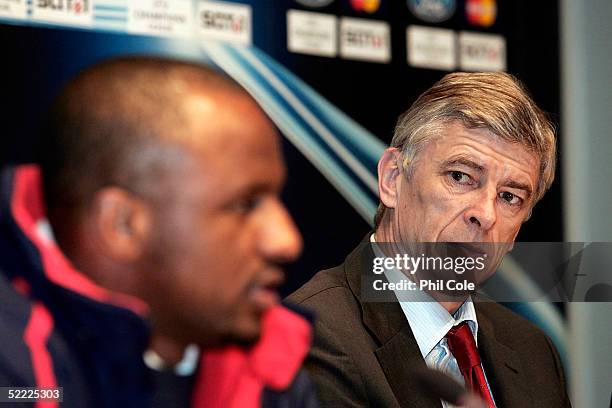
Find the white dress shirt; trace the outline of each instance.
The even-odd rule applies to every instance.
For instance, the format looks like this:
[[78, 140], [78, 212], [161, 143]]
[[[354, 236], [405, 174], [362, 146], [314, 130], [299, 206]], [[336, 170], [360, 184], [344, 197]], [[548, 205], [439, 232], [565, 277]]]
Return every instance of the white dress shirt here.
[[[450, 314], [444, 307], [425, 292], [420, 290], [395, 290], [395, 294], [411, 328], [421, 353], [428, 367], [444, 372], [461, 384], [465, 386], [465, 381], [460, 371], [456, 360], [450, 351], [445, 336], [451, 328], [466, 321], [478, 346], [478, 323], [475, 309], [471, 297], [462, 304], [454, 314]], [[406, 279], [406, 275], [396, 269], [384, 271], [385, 276], [390, 283], [395, 283]], [[378, 246], [373, 245], [373, 249], [377, 257], [386, 257]], [[454, 406], [442, 400], [443, 407], [450, 408]], [[375, 238], [372, 233], [370, 240], [375, 245]]]

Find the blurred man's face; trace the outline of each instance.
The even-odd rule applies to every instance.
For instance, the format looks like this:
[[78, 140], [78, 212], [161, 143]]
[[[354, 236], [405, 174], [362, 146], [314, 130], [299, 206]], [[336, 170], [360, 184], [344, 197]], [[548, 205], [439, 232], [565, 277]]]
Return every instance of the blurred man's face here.
[[151, 284], [155, 286], [149, 298], [155, 329], [175, 339], [207, 345], [217, 345], [228, 341], [248, 343], [258, 339], [262, 314], [278, 302], [277, 288], [285, 279], [278, 264], [295, 259], [301, 251], [301, 238], [289, 214], [278, 197], [284, 182], [285, 172], [277, 132], [252, 101], [244, 97], [208, 97], [194, 95], [183, 102], [188, 119], [181, 136], [187, 143], [186, 153], [179, 169], [160, 185], [168, 186], [168, 192], [157, 206], [155, 233], [151, 243]]
[[457, 123], [448, 126], [440, 137], [433, 140], [417, 155], [412, 176], [408, 180], [403, 174], [398, 179], [399, 196], [393, 222], [396, 226], [394, 240], [406, 242], [479, 242], [512, 243], [516, 237], [522, 223], [528, 216], [536, 189], [539, 171], [539, 161], [536, 155], [521, 145], [507, 142], [482, 129], [467, 129]]

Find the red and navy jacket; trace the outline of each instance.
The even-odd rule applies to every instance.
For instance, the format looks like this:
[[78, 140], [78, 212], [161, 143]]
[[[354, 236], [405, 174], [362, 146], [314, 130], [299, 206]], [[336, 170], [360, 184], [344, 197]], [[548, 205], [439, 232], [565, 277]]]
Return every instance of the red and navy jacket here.
[[[110, 291], [96, 284], [74, 268], [45, 231], [46, 227], [39, 167], [33, 165], [5, 168], [0, 175], [0, 386], [53, 388], [63, 387], [63, 402], [37, 402], [35, 407], [149, 407], [154, 402], [155, 382], [143, 360], [143, 354], [149, 344], [150, 330], [147, 305], [137, 298]], [[313, 390], [307, 377], [300, 368], [310, 346], [311, 326], [305, 318], [281, 305], [267, 312], [262, 323], [262, 338], [251, 350], [233, 347], [203, 353], [189, 398], [192, 407], [317, 407]]]

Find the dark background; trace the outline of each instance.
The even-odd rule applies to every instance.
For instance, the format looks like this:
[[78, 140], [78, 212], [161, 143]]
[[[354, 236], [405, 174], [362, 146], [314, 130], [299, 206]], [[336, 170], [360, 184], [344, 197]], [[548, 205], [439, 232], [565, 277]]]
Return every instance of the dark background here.
[[[421, 93], [446, 74], [447, 72], [412, 68], [406, 63], [405, 30], [407, 24], [429, 25], [412, 18], [405, 6], [405, 1], [387, 2], [387, 16], [374, 16], [392, 22], [393, 59], [391, 64], [379, 64], [297, 55], [287, 61], [286, 66], [337, 106], [385, 142], [390, 142], [396, 120]], [[339, 265], [371, 228], [338, 194], [333, 187], [291, 146], [287, 146], [286, 153], [289, 164], [289, 182], [284, 197], [304, 237], [305, 245], [302, 258], [288, 268], [290, 273], [285, 292], [289, 293], [309, 279], [318, 270]], [[555, 124], [559, 125], [559, 66], [558, 5], [556, 1], [498, 0], [498, 19], [490, 29], [478, 29], [467, 25], [458, 11], [450, 21], [433, 26], [504, 34], [506, 38], [508, 71], [518, 77], [528, 88], [537, 104], [550, 114]], [[554, 185], [534, 210], [532, 217], [524, 224], [517, 241], [563, 241], [561, 179], [563, 170], [558, 166], [559, 171]], [[273, 56], [280, 60], [284, 50], [277, 50]], [[463, 9], [463, 2], [458, 1], [457, 10]], [[343, 10], [342, 15], [352, 15]]]
[[[497, 33], [506, 36], [508, 70], [524, 82], [538, 104], [551, 115], [555, 123], [559, 123], [559, 94], [558, 5], [556, 1], [505, 0], [497, 2], [498, 16], [496, 23], [488, 29], [480, 29], [468, 25], [462, 14], [463, 1], [457, 1], [457, 11], [452, 19], [440, 24], [429, 24], [415, 19], [408, 10], [404, 0], [383, 1], [380, 10], [373, 15], [359, 14], [339, 0], [324, 8], [315, 10], [301, 6], [292, 0], [277, 0], [264, 2], [251, 1], [254, 20], [254, 43], [284, 65], [338, 107], [386, 143], [390, 141], [396, 119], [418, 95], [447, 72], [410, 68], [406, 62], [405, 29], [408, 24]], [[21, 27], [0, 24], [0, 43], [4, 52], [0, 67], [1, 111], [0, 163], [33, 161], [40, 121], [51, 100], [65, 81], [85, 66], [110, 56], [135, 52], [160, 54], [160, 47], [173, 40], [66, 29]], [[371, 228], [310, 163], [286, 140], [284, 144], [290, 178], [283, 196], [304, 237], [304, 252], [300, 260], [288, 266], [288, 281], [282, 292], [287, 295], [321, 269], [337, 265]], [[288, 7], [340, 15], [386, 20], [392, 24], [392, 61], [389, 65], [294, 54], [286, 51], [286, 29], [285, 14]], [[536, 207], [532, 217], [524, 226], [518, 237], [519, 241], [563, 241], [561, 170], [552, 189]]]

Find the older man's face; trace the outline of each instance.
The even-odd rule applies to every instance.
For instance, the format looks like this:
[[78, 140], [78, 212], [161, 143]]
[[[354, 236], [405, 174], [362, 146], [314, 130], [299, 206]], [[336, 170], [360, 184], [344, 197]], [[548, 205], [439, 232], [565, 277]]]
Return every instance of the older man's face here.
[[527, 218], [533, 203], [539, 175], [539, 158], [520, 144], [506, 142], [483, 129], [468, 129], [455, 122], [447, 127], [441, 136], [433, 140], [417, 155], [412, 175], [409, 180], [401, 174], [396, 183], [399, 193], [393, 220], [396, 226], [394, 240], [406, 242], [478, 242], [511, 243], [516, 237], [523, 221]]
[[188, 120], [181, 131], [186, 151], [178, 170], [165, 181], [168, 191], [156, 211], [156, 232], [150, 247], [150, 284], [155, 288], [150, 295], [153, 319], [158, 330], [170, 337], [206, 345], [218, 345], [229, 341], [248, 342], [258, 339], [262, 314], [278, 302], [277, 288], [284, 280], [279, 264], [294, 259], [301, 251], [300, 235], [279, 197], [284, 182], [285, 172], [277, 131], [250, 98], [221, 96], [211, 98], [197, 94], [183, 101]]

